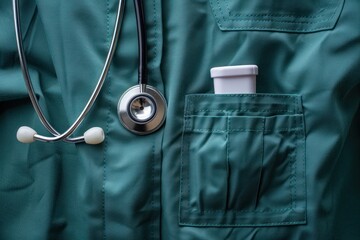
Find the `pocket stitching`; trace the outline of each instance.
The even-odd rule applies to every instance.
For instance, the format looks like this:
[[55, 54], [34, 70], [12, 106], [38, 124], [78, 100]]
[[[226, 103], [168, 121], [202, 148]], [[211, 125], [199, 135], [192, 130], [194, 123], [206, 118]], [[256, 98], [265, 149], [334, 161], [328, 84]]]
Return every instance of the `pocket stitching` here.
[[[291, 104], [287, 103], [283, 104], [285, 109], [278, 107], [271, 106], [271, 110], [264, 109], [258, 109], [254, 110], [250, 109], [241, 109], [243, 110], [236, 109], [228, 110], [212, 108], [210, 109], [207, 108], [203, 109], [196, 109], [193, 104], [194, 100], [198, 99], [209, 98], [209, 97], [213, 98], [215, 96], [212, 94], [203, 94], [201, 95], [188, 95], [187, 97], [191, 103], [186, 106], [185, 115], [189, 116], [193, 114], [190, 113], [213, 112], [221, 112], [225, 113], [232, 112], [252, 112], [256, 113], [263, 112], [281, 112], [279, 113], [286, 112], [296, 114], [302, 114], [302, 110], [300, 106], [300, 99], [298, 95], [290, 95], [282, 96], [270, 94], [227, 94], [217, 95], [217, 97], [222, 98], [231, 97], [244, 98], [255, 99], [267, 97], [274, 99], [291, 99]], [[261, 104], [265, 104], [262, 101]], [[280, 102], [276, 104], [281, 104]]]
[[[221, 131], [208, 128], [204, 129], [194, 128], [196, 126], [190, 123], [193, 117], [208, 117], [210, 116], [193, 115], [195, 106], [196, 98], [205, 97], [200, 95], [196, 96], [194, 95], [187, 100], [185, 114], [184, 137], [183, 142], [186, 143], [182, 149], [181, 154], [181, 173], [182, 171], [180, 183], [184, 187], [184, 183], [187, 179], [187, 192], [181, 187], [179, 223], [181, 225], [204, 226], [265, 226], [297, 224], [302, 224], [306, 222], [306, 210], [301, 214], [304, 216], [294, 221], [286, 221], [276, 220], [272, 217], [267, 221], [254, 218], [255, 222], [240, 223], [237, 221], [229, 223], [228, 222], [216, 223], [214, 222], [200, 223], [207, 220], [195, 215], [191, 216], [191, 212], [199, 214], [199, 212], [209, 214], [209, 217], [213, 216], [217, 213], [228, 213], [241, 216], [241, 214], [253, 213], [254, 214], [269, 213], [273, 212], [278, 213], [289, 211], [293, 212], [296, 207], [297, 195], [297, 176], [303, 176], [304, 186], [306, 187], [305, 183], [305, 147], [304, 124], [302, 118], [296, 117], [295, 121], [295, 126], [300, 126], [293, 128], [276, 128], [277, 133], [278, 131], [294, 132], [296, 139], [294, 152], [288, 157], [290, 157], [287, 162], [292, 170], [290, 174], [287, 178], [290, 186], [290, 200], [288, 208], [272, 209], [264, 211], [265, 210], [243, 210], [239, 211], [233, 210], [210, 210], [194, 211], [190, 207], [190, 179], [189, 170], [183, 168], [186, 168], [184, 160], [185, 152], [189, 152], [191, 138], [194, 134], [194, 130], [202, 132], [210, 132], [228, 134], [233, 130], [229, 130], [229, 126], [226, 127], [227, 131]], [[292, 105], [293, 111], [287, 111], [299, 115], [303, 115], [301, 105], [301, 98], [298, 96], [276, 96], [268, 95], [272, 97], [279, 98], [287, 97], [292, 99], [287, 104]], [[305, 196], [303, 209], [306, 209], [306, 189], [304, 188], [303, 195], [299, 200]], [[275, 130], [276, 129], [264, 129], [264, 133]], [[246, 129], [238, 128], [234, 132], [243, 131]], [[260, 132], [256, 129], [248, 129], [251, 131]], [[228, 147], [227, 148], [227, 159], [229, 158]], [[187, 160], [190, 161], [189, 154], [187, 153]], [[188, 209], [180, 209], [187, 205]], [[297, 156], [299, 152], [301, 152], [301, 156]], [[304, 151], [299, 151], [301, 147]], [[300, 167], [299, 172], [297, 172], [298, 167]], [[302, 168], [301, 170], [300, 164], [302, 164]], [[229, 121], [229, 116], [226, 116]], [[299, 112], [302, 114], [297, 114]]]
[[[306, 26], [282, 27], [260, 26], [225, 26], [220, 22], [242, 22], [275, 23], [293, 24], [308, 25], [319, 23], [323, 23], [332, 20], [338, 11], [343, 7], [344, 1], [340, 0], [334, 9], [331, 13], [314, 16], [313, 15], [305, 16], [300, 16], [285, 14], [248, 14], [243, 16], [252, 17], [264, 17], [268, 16], [269, 17], [286, 18], [286, 17], [315, 19], [311, 21], [288, 21], [272, 19], [265, 20], [263, 19], [231, 19], [230, 17], [241, 17], [236, 15], [232, 16], [229, 7], [229, 0], [227, 2], [227, 7], [229, 18], [227, 18], [223, 15], [219, 16], [216, 12], [214, 4], [214, 0], [210, 0], [210, 6], [212, 7], [216, 22], [221, 30], [273, 30], [295, 32], [310, 32], [330, 29], [334, 24], [334, 22], [330, 22], [319, 26], [315, 26], [306, 28]], [[219, 0], [216, 0], [217, 5], [221, 14], [222, 8]], [[316, 20], [316, 19], [328, 15], [330, 17], [322, 20]]]
[[[312, 21], [303, 22], [295, 21], [297, 22], [285, 21], [275, 21], [278, 22], [301, 23], [305, 23], [322, 22], [327, 21], [333, 18], [339, 7], [338, 5], [331, 13], [325, 14], [316, 14], [299, 16], [294, 14], [243, 14], [240, 12], [236, 12], [236, 14], [231, 14], [231, 10], [229, 4], [229, 0], [227, 0], [227, 10], [230, 18], [231, 17], [240, 17], [244, 16], [249, 17], [270, 17], [285, 18], [289, 17], [298, 18], [302, 18], [315, 19]], [[329, 18], [323, 20], [317, 21], [316, 20], [316, 19], [324, 16], [329, 16]], [[220, 4], [219, 0], [217, 0], [218, 6], [219, 4], [219, 9], [222, 9], [220, 5]], [[241, 19], [233, 19], [236, 21], [244, 21]], [[268, 20], [263, 20], [266, 21], [271, 21], [270, 19]], [[230, 19], [224, 19], [226, 21]]]

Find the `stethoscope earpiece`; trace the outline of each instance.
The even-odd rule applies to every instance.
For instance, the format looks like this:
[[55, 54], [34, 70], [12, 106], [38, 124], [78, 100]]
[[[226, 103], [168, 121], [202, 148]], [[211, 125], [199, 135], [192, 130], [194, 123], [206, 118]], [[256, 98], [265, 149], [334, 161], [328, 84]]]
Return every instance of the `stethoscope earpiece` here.
[[88, 129], [84, 134], [84, 139], [85, 143], [93, 145], [99, 144], [103, 142], [105, 138], [105, 135], [103, 129], [99, 127], [95, 127]]
[[[47, 137], [37, 134], [37, 132], [33, 129], [27, 126], [23, 126], [18, 129], [16, 136], [18, 141], [22, 143], [32, 143], [36, 140], [45, 142], [49, 142], [58, 141], [62, 139], [56, 139], [59, 137]], [[85, 135], [75, 138], [68, 138], [67, 141], [70, 142], [76, 143], [77, 142], [84, 142], [88, 144], [93, 145], [99, 144], [103, 142], [105, 138], [105, 135], [103, 129], [99, 127], [94, 127], [89, 129], [83, 134]]]
[[34, 136], [38, 133], [35, 130], [27, 126], [23, 126], [19, 128], [16, 135], [18, 141], [22, 143], [31, 143], [35, 141], [35, 140]]

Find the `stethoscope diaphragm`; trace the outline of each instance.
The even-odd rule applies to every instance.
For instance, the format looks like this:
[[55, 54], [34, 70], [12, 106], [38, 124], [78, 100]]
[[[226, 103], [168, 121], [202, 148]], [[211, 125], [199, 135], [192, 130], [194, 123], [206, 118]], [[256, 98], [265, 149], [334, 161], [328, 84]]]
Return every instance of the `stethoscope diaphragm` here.
[[146, 135], [154, 132], [160, 128], [164, 122], [166, 117], [166, 107], [167, 109], [166, 101], [162, 94], [152, 86], [139, 84], [128, 89], [120, 98], [117, 109], [118, 115], [121, 123], [125, 128], [134, 133], [140, 135]]

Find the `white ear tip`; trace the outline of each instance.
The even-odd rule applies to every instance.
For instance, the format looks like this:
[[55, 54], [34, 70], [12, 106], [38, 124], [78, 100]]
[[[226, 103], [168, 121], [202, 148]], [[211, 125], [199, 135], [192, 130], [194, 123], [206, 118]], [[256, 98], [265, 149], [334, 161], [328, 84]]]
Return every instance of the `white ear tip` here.
[[95, 144], [99, 144], [103, 142], [105, 138], [105, 135], [103, 129], [99, 127], [94, 127], [89, 129], [84, 133], [84, 137], [85, 143], [95, 145]]
[[31, 128], [26, 126], [23, 126], [18, 129], [17, 134], [16, 136], [19, 142], [26, 143], [31, 143], [35, 141], [34, 136], [36, 134], [37, 134], [35, 130]]

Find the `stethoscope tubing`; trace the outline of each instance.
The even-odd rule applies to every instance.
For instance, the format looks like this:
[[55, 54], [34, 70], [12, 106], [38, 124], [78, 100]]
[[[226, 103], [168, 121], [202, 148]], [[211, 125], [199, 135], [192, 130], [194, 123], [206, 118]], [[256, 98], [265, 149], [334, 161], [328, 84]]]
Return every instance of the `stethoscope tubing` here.
[[147, 47], [146, 38], [147, 40], [146, 31], [145, 16], [144, 12], [144, 8], [142, 2], [142, 0], [134, 0], [134, 5], [136, 17], [137, 26], [138, 42], [139, 59], [138, 74], [138, 84], [141, 85], [146, 85], [148, 82], [148, 77], [147, 58]]
[[95, 88], [84, 108], [75, 121], [65, 132], [61, 134], [49, 123], [42, 110], [36, 97], [29, 73], [22, 40], [22, 34], [20, 20], [19, 0], [12, 0], [13, 8], [16, 40], [19, 58], [22, 72], [27, 90], [32, 104], [41, 122], [54, 137], [48, 137], [36, 134], [34, 135], [34, 139], [45, 142], [59, 141], [63, 140], [67, 142], [75, 143], [84, 142], [84, 136], [72, 138], [68, 137], [74, 133], [89, 112], [101, 90], [109, 70], [116, 48], [120, 32], [122, 20], [124, 13], [125, 0], [119, 0], [119, 4], [113, 33], [108, 52], [103, 68]]

